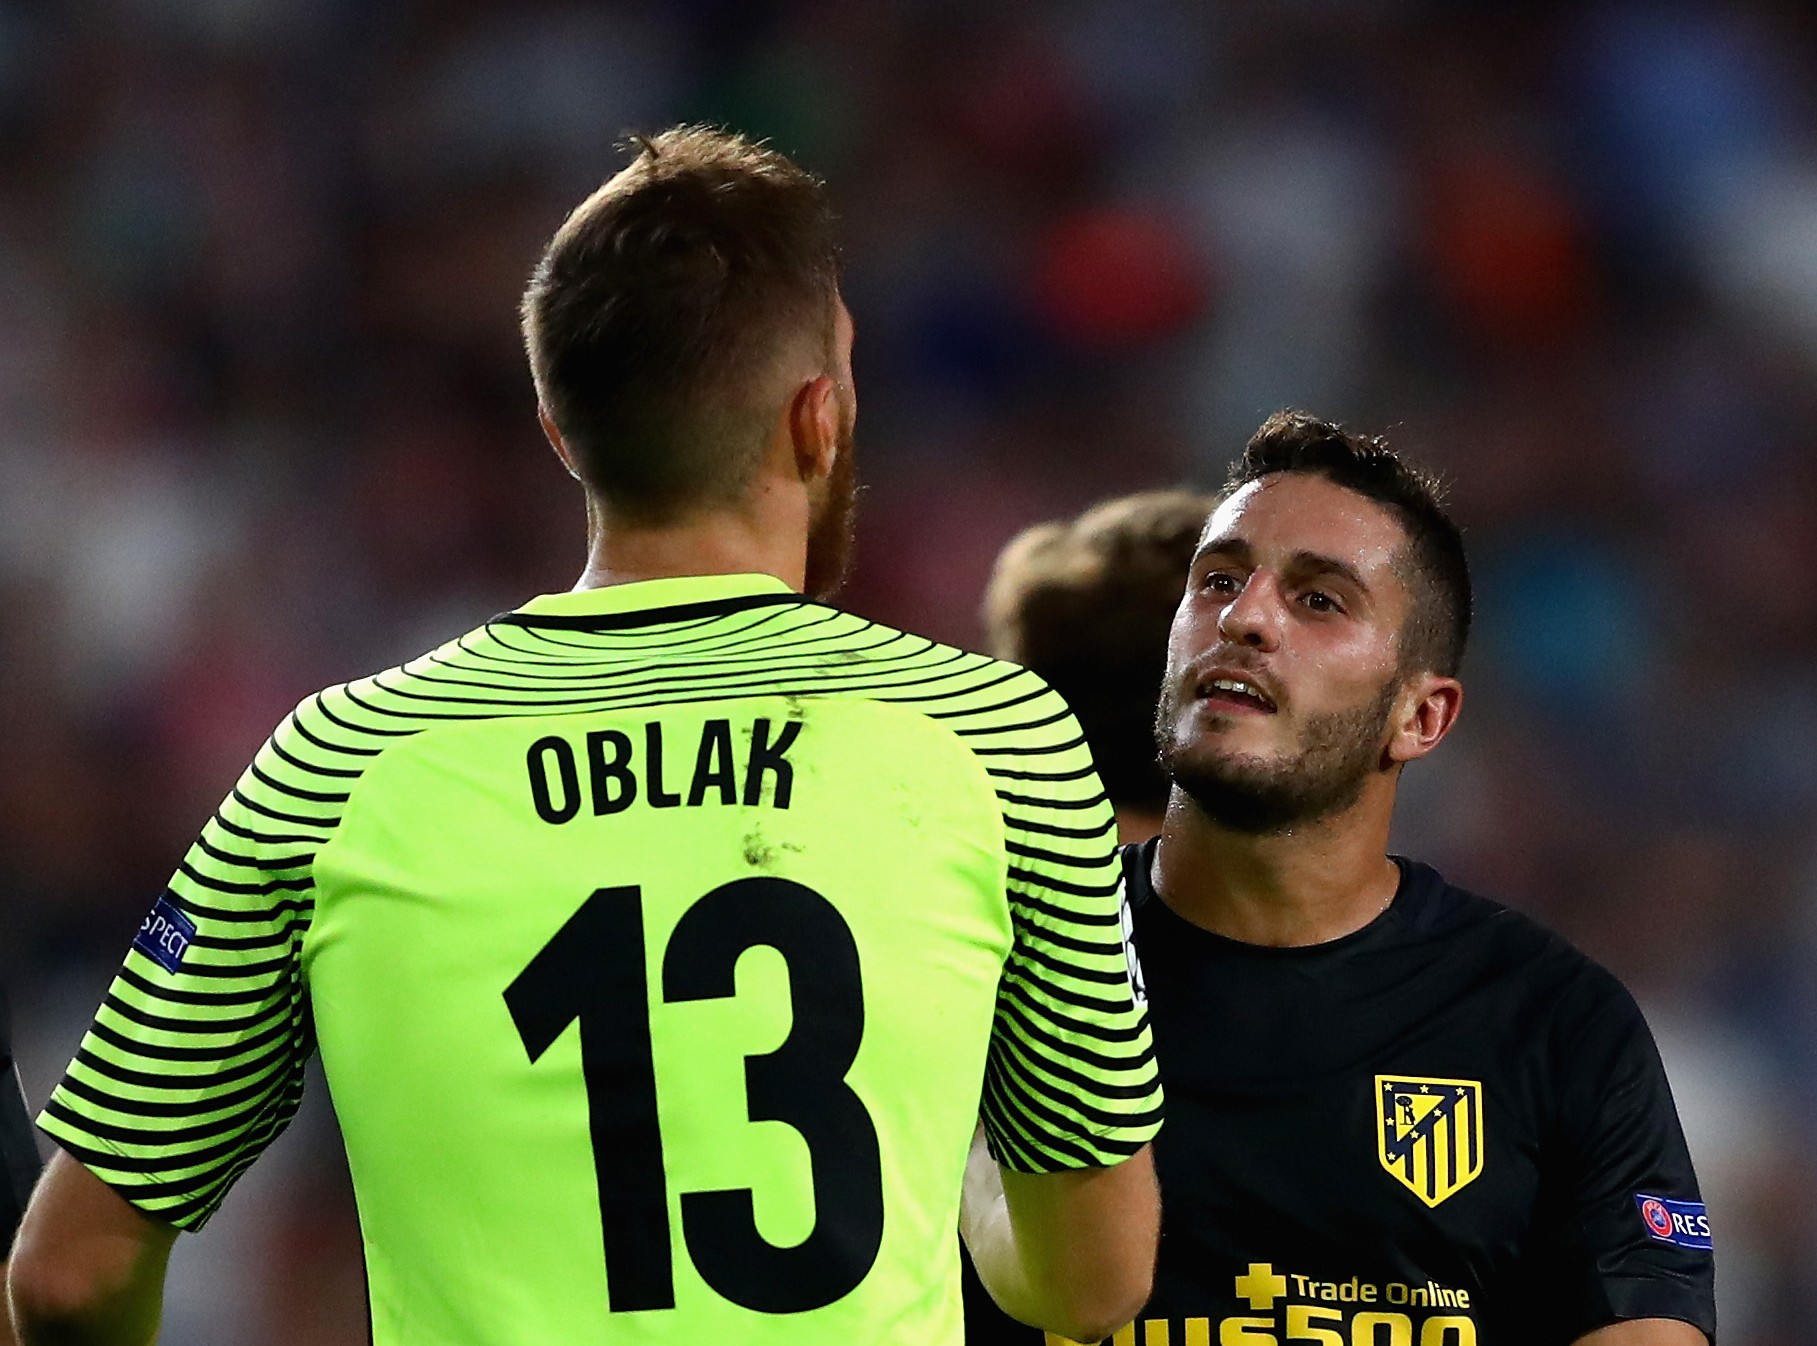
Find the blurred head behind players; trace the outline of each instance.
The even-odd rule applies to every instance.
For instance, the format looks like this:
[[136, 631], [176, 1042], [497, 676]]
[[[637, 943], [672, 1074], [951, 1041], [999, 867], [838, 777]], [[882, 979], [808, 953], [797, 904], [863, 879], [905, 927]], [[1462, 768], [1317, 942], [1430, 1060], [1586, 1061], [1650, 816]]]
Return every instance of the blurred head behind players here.
[[1208, 494], [1176, 490], [1141, 493], [1100, 503], [1074, 520], [1039, 524], [1015, 537], [999, 556], [985, 595], [983, 612], [990, 654], [1030, 667], [1062, 695], [1076, 714], [1116, 813], [1123, 841], [1144, 841], [1159, 829], [1170, 785], [1153, 752], [1151, 706], [1163, 673], [1168, 632], [1198, 540], [1217, 498]]
[[678, 127], [636, 142], [636, 158], [570, 214], [537, 264], [522, 303], [523, 329], [545, 433], [587, 495], [591, 556], [579, 588], [663, 575], [765, 570], [818, 597], [838, 587], [849, 554], [855, 485], [852, 438], [856, 409], [851, 373], [852, 325], [839, 293], [832, 214], [822, 182], [775, 151], [710, 127]]
[[1399, 875], [1385, 853], [1399, 771], [1435, 748], [1454, 724], [1463, 698], [1458, 673], [1471, 617], [1470, 585], [1460, 532], [1443, 511], [1433, 485], [1393, 455], [1384, 443], [1298, 412], [1281, 412], [1260, 427], [1232, 472], [1228, 494], [1207, 523], [1173, 622], [1155, 729], [1161, 761], [1173, 783], [1157, 877], [1170, 870], [1173, 889], [1200, 888], [1202, 924], [1259, 943], [1316, 943], [1366, 924], [1392, 897]]

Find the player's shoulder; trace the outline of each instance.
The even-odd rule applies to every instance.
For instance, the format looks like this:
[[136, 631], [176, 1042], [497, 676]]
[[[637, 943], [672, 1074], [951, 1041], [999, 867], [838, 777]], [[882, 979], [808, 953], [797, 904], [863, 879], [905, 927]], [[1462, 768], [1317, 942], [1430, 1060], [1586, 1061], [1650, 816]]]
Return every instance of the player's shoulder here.
[[281, 778], [304, 777], [353, 782], [387, 751], [425, 731], [493, 717], [509, 704], [522, 682], [462, 658], [483, 628], [464, 634], [400, 664], [322, 687], [304, 696], [275, 727], [253, 765]]
[[1019, 744], [1038, 751], [1084, 743], [1067, 702], [1039, 674], [1019, 664], [923, 636], [833, 608], [847, 623], [831, 656], [833, 664], [864, 673], [828, 693], [887, 702], [936, 719], [980, 751], [1011, 751]]
[[837, 662], [947, 669], [958, 680], [1058, 696], [1038, 674], [1016, 663], [919, 634], [842, 609], [815, 604], [839, 620], [838, 641], [833, 657]]
[[376, 672], [322, 687], [303, 698], [274, 730], [274, 741], [336, 754], [369, 758], [435, 724], [453, 722], [447, 710], [437, 713], [435, 692], [422, 684], [417, 659]]
[[636, 665], [620, 651], [592, 647], [565, 632], [541, 645], [520, 644], [501, 629], [520, 614], [504, 613], [392, 666], [323, 687], [301, 700], [279, 731], [328, 738], [373, 756], [426, 731], [456, 728], [503, 717], [584, 710], [608, 696], [619, 671]]
[[1403, 899], [1396, 902], [1397, 914], [1411, 937], [1429, 940], [1446, 956], [1465, 954], [1485, 975], [1516, 979], [1525, 989], [1529, 999], [1546, 1004], [1553, 1019], [1572, 1020], [1609, 1013], [1625, 1016], [1639, 1013], [1631, 994], [1611, 971], [1540, 920], [1501, 901], [1450, 882], [1432, 866], [1396, 856], [1403, 873]]

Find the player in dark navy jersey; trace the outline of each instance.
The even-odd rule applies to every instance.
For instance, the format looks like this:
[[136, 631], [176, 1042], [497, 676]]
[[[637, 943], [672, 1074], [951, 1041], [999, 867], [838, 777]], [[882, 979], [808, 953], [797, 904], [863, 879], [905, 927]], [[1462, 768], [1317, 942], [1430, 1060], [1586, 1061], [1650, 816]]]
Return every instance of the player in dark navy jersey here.
[[1665, 1078], [1640, 1011], [1613, 976], [1525, 917], [1449, 885], [1431, 868], [1401, 860], [1388, 909], [1354, 932], [1307, 946], [1271, 945], [1224, 936], [1177, 912], [1151, 885], [1158, 844], [1128, 850], [1126, 870], [1157, 1046], [1172, 1104], [1170, 1143], [1156, 1148], [1167, 1214], [1155, 1292], [1140, 1321], [1168, 1321], [1174, 1339], [1242, 1342], [1351, 1340], [1426, 1343], [1701, 1342], [1693, 1323], [1714, 1333], [1709, 1232]]
[[[1471, 599], [1461, 540], [1426, 486], [1379, 443], [1298, 414], [1281, 414], [1257, 432], [1200, 543], [1173, 626], [1156, 728], [1161, 760], [1174, 785], [1160, 838], [1125, 851], [1125, 874], [1171, 1120], [1155, 1146], [1166, 1212], [1154, 1296], [1115, 1346], [1493, 1346], [1696, 1346], [1715, 1334], [1710, 1229], [1658, 1054], [1634, 1001], [1609, 973], [1524, 917], [1449, 885], [1430, 868], [1385, 854], [1400, 768], [1434, 750], [1456, 720]], [[1040, 1335], [979, 1312], [969, 1342], [1040, 1342]]]

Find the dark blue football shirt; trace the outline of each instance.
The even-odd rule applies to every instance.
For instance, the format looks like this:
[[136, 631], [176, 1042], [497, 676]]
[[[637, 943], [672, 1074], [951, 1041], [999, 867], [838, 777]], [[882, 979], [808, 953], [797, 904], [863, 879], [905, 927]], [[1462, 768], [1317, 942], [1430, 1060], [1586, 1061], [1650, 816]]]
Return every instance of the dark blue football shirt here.
[[[1314, 947], [1269, 949], [1211, 934], [1174, 913], [1151, 888], [1153, 843], [1124, 849], [1125, 876], [1170, 1118], [1154, 1144], [1164, 1207], [1155, 1294], [1115, 1346], [1319, 1343], [1374, 1346], [1552, 1346], [1617, 1320], [1654, 1317], [1688, 1320], [1714, 1339], [1713, 1265], [1708, 1221], [1659, 1055], [1638, 1007], [1614, 976], [1531, 919], [1447, 883], [1432, 868], [1402, 859], [1399, 891], [1381, 916], [1351, 935]], [[968, 1346], [1039, 1346], [1041, 1334], [1011, 1322], [990, 1304], [967, 1265]]]

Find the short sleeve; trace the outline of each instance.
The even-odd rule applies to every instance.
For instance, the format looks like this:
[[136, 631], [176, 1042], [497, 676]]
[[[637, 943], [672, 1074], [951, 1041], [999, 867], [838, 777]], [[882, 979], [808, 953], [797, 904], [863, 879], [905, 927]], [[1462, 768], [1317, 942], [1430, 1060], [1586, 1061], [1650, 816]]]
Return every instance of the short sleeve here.
[[304, 1065], [313, 1048], [301, 963], [302, 940], [313, 910], [312, 864], [346, 798], [303, 767], [311, 748], [291, 717], [269, 741], [205, 828], [148, 914], [62, 1082], [47, 1103], [38, 1123], [51, 1138], [139, 1208], [185, 1230], [202, 1227], [234, 1181], [287, 1125], [301, 1100]]
[[1662, 1317], [1690, 1322], [1715, 1340], [1712, 1238], [1696, 1177], [1659, 1054], [1638, 1005], [1614, 978], [1595, 968], [1561, 1017], [1552, 1048], [1558, 1091], [1557, 1163], [1552, 1205], [1560, 1226], [1552, 1245], [1558, 1255], [1559, 1301], [1567, 1307], [1567, 1341], [1614, 1321]]
[[989, 768], [1003, 809], [1013, 943], [1000, 986], [986, 1077], [982, 1115], [993, 1154], [1011, 1170], [1040, 1172], [1115, 1164], [1155, 1136], [1161, 1122], [1162, 1098], [1144, 1005], [1137, 1000], [1124, 933], [1123, 900], [1112, 813], [1075, 720], [1051, 691], [1043, 700], [1059, 709], [1041, 728], [1043, 738], [1018, 755], [993, 761]]

